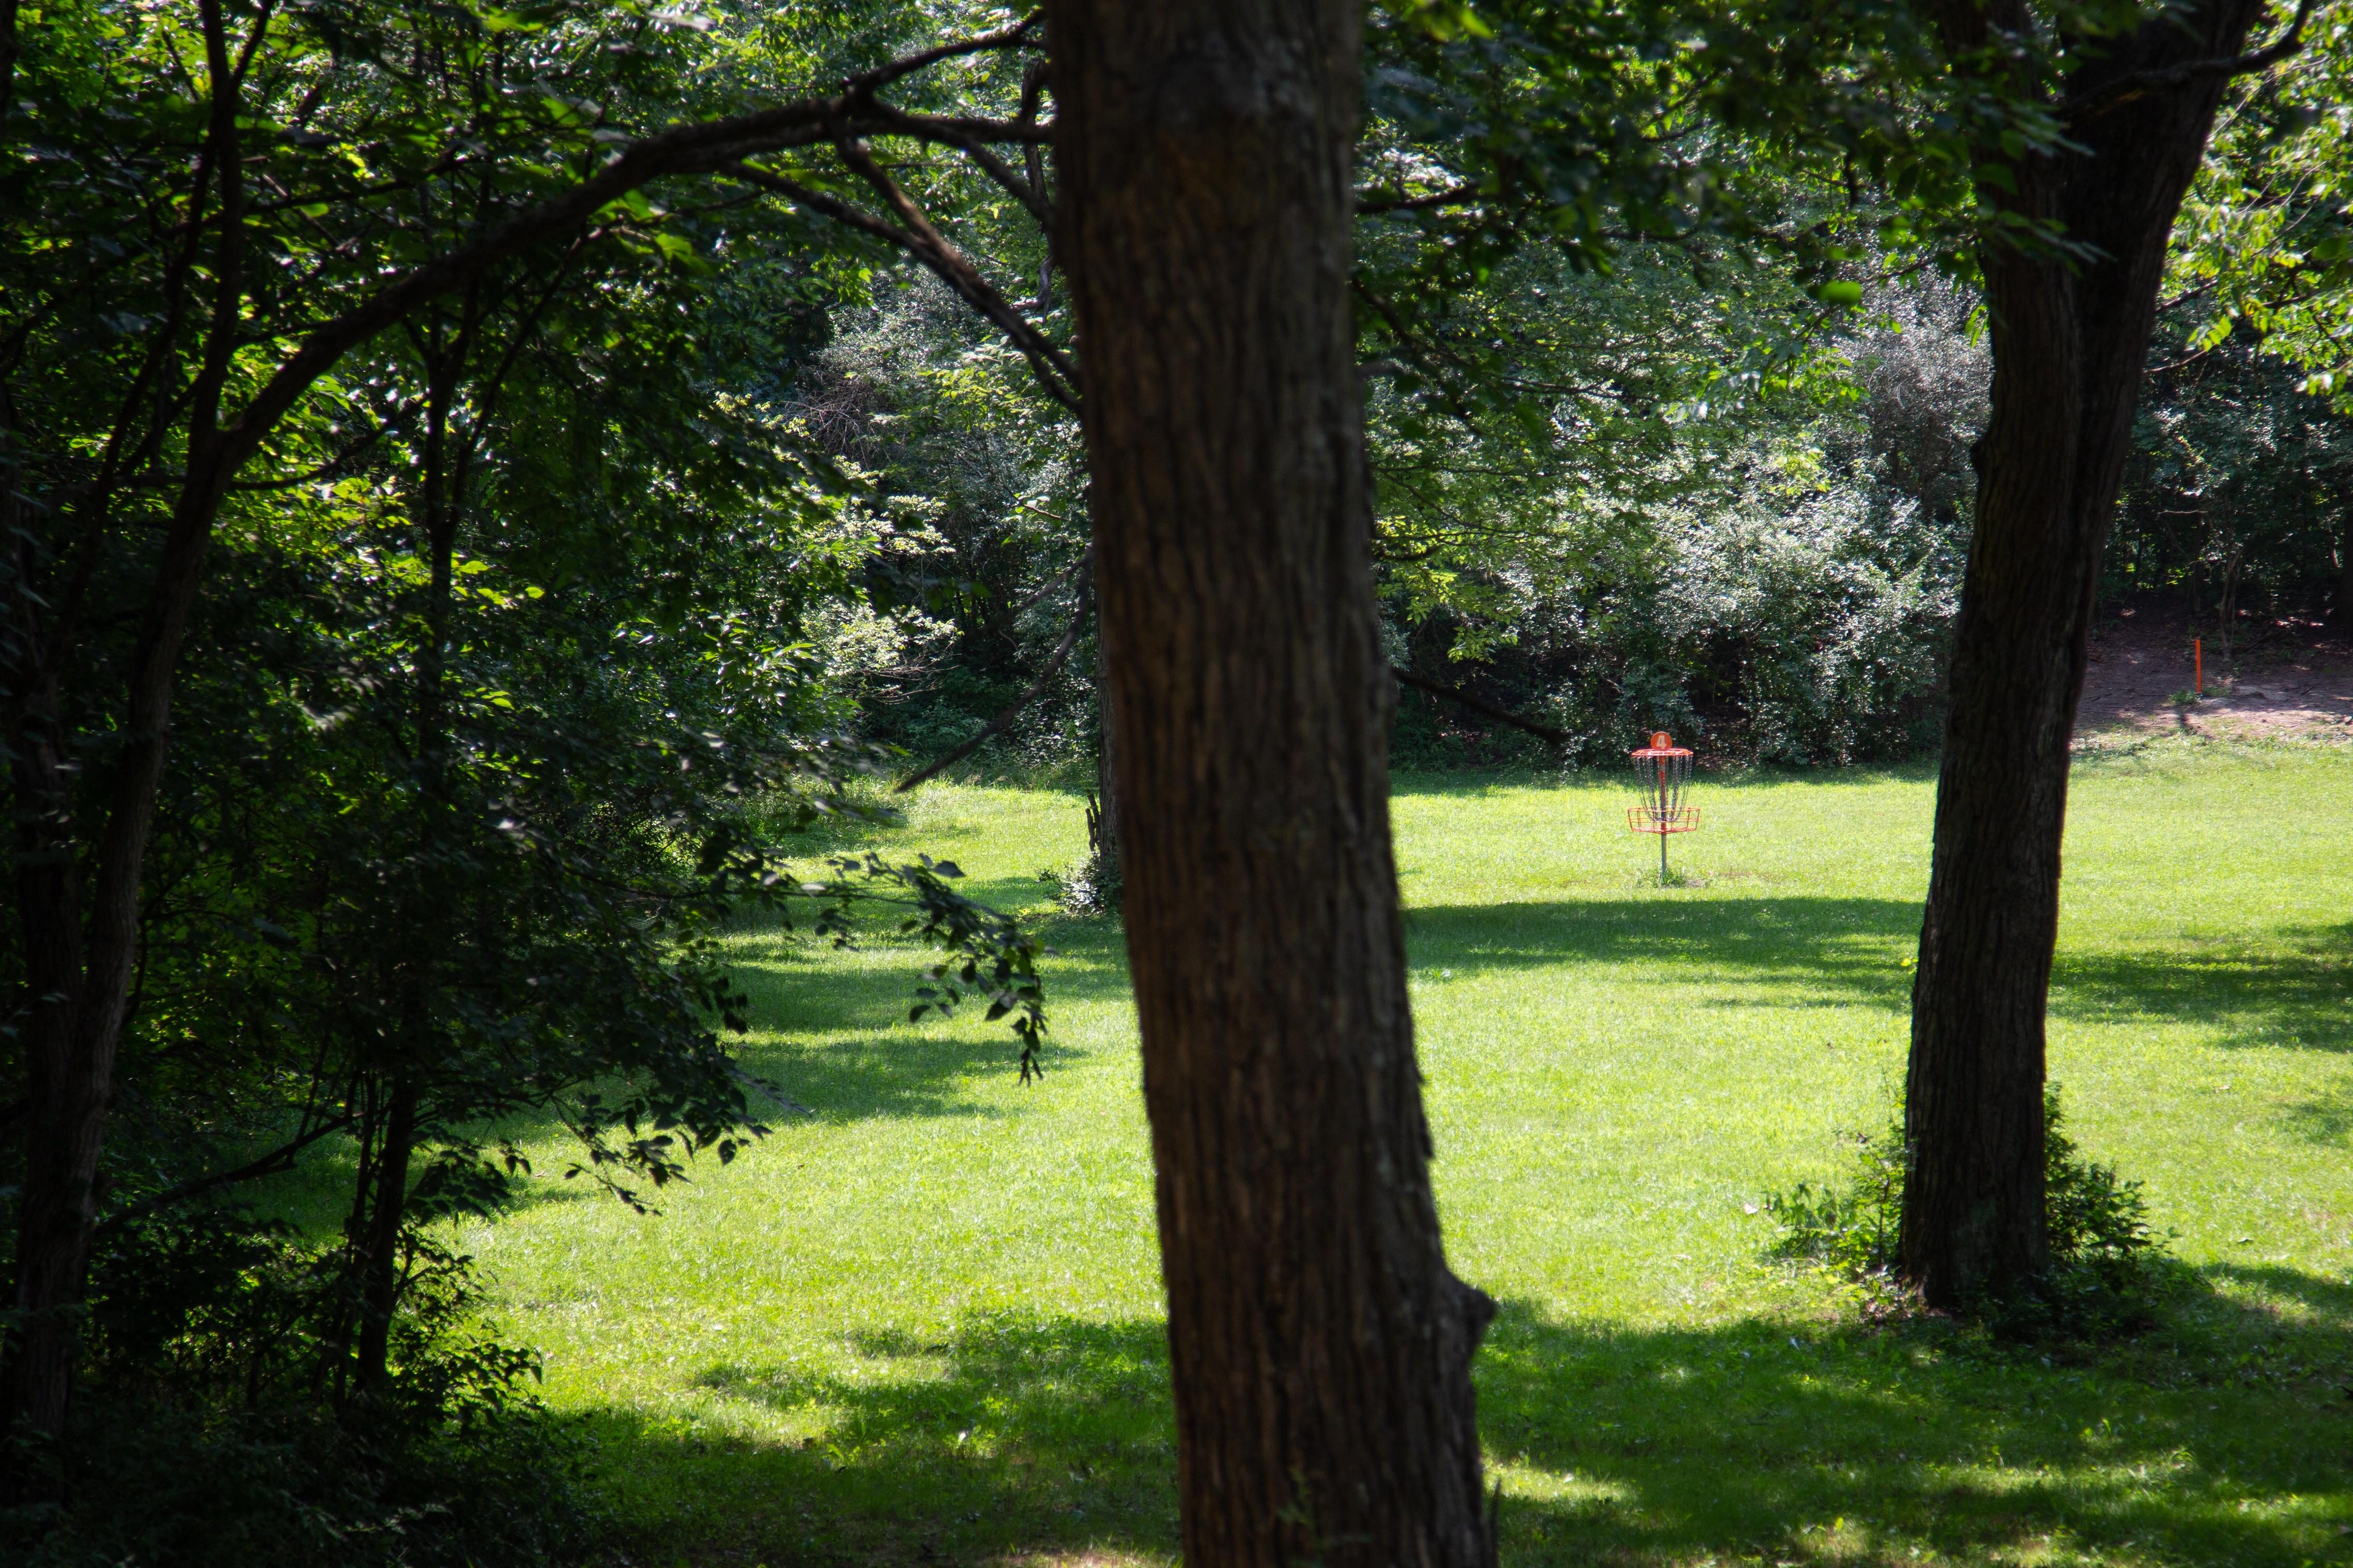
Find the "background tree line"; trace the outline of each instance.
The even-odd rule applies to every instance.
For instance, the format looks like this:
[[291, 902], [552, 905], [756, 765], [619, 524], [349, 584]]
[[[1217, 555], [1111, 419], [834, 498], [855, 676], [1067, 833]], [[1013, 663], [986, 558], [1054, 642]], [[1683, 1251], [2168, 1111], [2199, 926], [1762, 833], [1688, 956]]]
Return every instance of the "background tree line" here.
[[[1383, 506], [1376, 560], [1391, 661], [1566, 732], [1567, 743], [1521, 732], [1442, 696], [1406, 690], [1392, 752], [1401, 763], [1615, 766], [1636, 735], [1663, 725], [1723, 759], [1800, 764], [1900, 758], [1933, 750], [1940, 734], [1944, 671], [1977, 483], [1968, 451], [1984, 422], [1991, 368], [1981, 300], [1968, 285], [1917, 276], [1867, 283], [1859, 310], [1817, 325], [1790, 281], [1736, 266], [1694, 278], [1687, 256], [1631, 252], [1605, 278], [1516, 267], [1482, 316], [1465, 300], [1449, 331], [1493, 342], [1500, 318], [1565, 396], [1535, 435], [1517, 421], [1407, 429], [1376, 320], [1366, 328], [1367, 412]], [[867, 732], [931, 758], [972, 737], [1044, 668], [1075, 601], [1053, 581], [1084, 542], [1057, 520], [1081, 501], [1069, 455], [1015, 451], [1039, 426], [994, 417], [957, 375], [976, 333], [941, 290], [913, 281], [821, 353], [812, 427], [906, 498], [887, 549], [962, 590], [943, 601], [866, 613], [839, 629], [831, 663], [860, 700]], [[2102, 603], [2178, 608], [2221, 657], [2282, 619], [2344, 621], [2353, 421], [2306, 368], [2242, 324], [2213, 342], [2211, 292], [2189, 283], [2161, 316], [2100, 590]], [[981, 753], [987, 764], [1022, 775], [1087, 770], [1096, 745], [1093, 662], [1083, 647], [1018, 726]]]

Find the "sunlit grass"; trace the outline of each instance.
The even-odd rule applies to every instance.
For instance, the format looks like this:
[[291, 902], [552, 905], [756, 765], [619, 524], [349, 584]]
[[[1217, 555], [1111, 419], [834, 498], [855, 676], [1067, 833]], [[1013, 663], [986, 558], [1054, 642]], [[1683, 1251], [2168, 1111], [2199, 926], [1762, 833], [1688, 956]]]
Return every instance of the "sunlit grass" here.
[[[1836, 1283], [1762, 1262], [1765, 1192], [1832, 1169], [1835, 1131], [1883, 1123], [1898, 1080], [1934, 788], [1928, 770], [1702, 781], [1705, 826], [1671, 850], [1698, 887], [1638, 887], [1656, 846], [1627, 836], [1614, 781], [1404, 779], [1394, 806], [1441, 1198], [1454, 1267], [1505, 1305], [1480, 1364], [1483, 1427], [1504, 1488], [1505, 1556], [1523, 1562], [2330, 1563], [2353, 1561], [2353, 759], [2340, 753], [2166, 744], [2077, 770], [2051, 1055], [2085, 1152], [2146, 1181], [2153, 1215], [2203, 1283], [2155, 1334], [2098, 1353], [2007, 1350], [1925, 1327], [1862, 1329]], [[1173, 1451], [1134, 1023], [1114, 928], [1051, 919], [1053, 1047], [1044, 1084], [1018, 1086], [1002, 1026], [903, 1022], [915, 953], [882, 944], [846, 955], [748, 931], [736, 943], [759, 1023], [751, 1060], [803, 1107], [734, 1167], [703, 1169], [650, 1220], [545, 1182], [544, 1198], [466, 1237], [496, 1276], [508, 1332], [547, 1352], [550, 1403], [590, 1416], [638, 1549], [704, 1562], [1056, 1556], [1165, 1561], [1174, 1554]], [[984, 898], [1047, 913], [1037, 871], [1080, 857], [1082, 807], [1069, 795], [956, 786], [928, 791], [886, 847], [954, 858]]]

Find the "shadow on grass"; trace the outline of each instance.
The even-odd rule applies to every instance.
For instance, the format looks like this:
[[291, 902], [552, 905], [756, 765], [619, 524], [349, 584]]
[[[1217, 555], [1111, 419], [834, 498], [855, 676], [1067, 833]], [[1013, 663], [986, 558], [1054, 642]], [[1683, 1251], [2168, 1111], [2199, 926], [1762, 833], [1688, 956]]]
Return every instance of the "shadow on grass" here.
[[[1686, 966], [1694, 981], [1747, 983], [1828, 991], [1839, 1001], [1864, 1001], [1897, 1008], [1908, 1004], [1909, 974], [1898, 963], [1917, 938], [1921, 907], [1914, 900], [1860, 898], [1682, 899], [1651, 897], [1419, 907], [1406, 911], [1409, 952], [1416, 968], [1440, 964], [1456, 970], [1552, 968], [1571, 962]], [[1727, 997], [1722, 1005], [1746, 1005], [1751, 997]]]
[[2259, 951], [2187, 944], [2168, 949], [2072, 954], [2063, 949], [2054, 966], [2052, 1010], [2064, 1016], [2097, 1021], [2158, 1016], [2217, 1026], [2227, 1046], [2278, 1046], [2353, 1052], [2353, 924], [2291, 929], [2269, 933], [2273, 945]]
[[[1506, 1562], [1662, 1563], [1730, 1560], [1888, 1564], [2085, 1552], [2140, 1561], [2296, 1564], [2341, 1561], [2353, 1511], [2344, 1440], [2353, 1412], [2340, 1386], [2353, 1366], [2353, 1288], [2285, 1268], [2211, 1269], [2232, 1292], [2188, 1298], [2146, 1339], [2077, 1357], [1980, 1344], [1936, 1322], [1890, 1330], [1747, 1321], [1698, 1329], [1616, 1331], [1557, 1322], [1525, 1304], [1506, 1303], [1479, 1359], [1482, 1424], [1492, 1461], [1506, 1468], [1503, 1550]], [[1174, 1556], [1176, 1542], [1169, 1378], [1160, 1324], [1002, 1318], [976, 1321], [944, 1342], [860, 1337], [849, 1348], [882, 1361], [858, 1375], [812, 1375], [786, 1367], [713, 1363], [693, 1380], [720, 1399], [785, 1418], [810, 1435], [788, 1444], [681, 1436], [609, 1412], [594, 1418], [629, 1516], [666, 1547], [751, 1561], [958, 1561], [1034, 1553]]]
[[944, 1343], [857, 1335], [849, 1347], [865, 1356], [892, 1358], [887, 1376], [809, 1376], [783, 1368], [723, 1363], [704, 1367], [693, 1382], [729, 1402], [782, 1415], [819, 1434], [778, 1444], [674, 1435], [613, 1410], [590, 1417], [624, 1516], [647, 1531], [629, 1549], [703, 1562], [957, 1562], [1018, 1552], [1176, 1554], [1173, 1419], [1164, 1331], [1156, 1321], [981, 1319]]
[[2342, 1561], [2353, 1505], [2344, 1447], [2349, 1409], [2339, 1385], [2353, 1364], [2353, 1300], [2343, 1288], [2289, 1269], [2230, 1271], [2231, 1281], [2305, 1302], [2312, 1321], [2288, 1326], [2264, 1304], [2202, 1294], [2178, 1305], [2167, 1327], [2139, 1341], [2073, 1358], [1973, 1342], [1943, 1325], [1790, 1331], [1787, 1324], [1747, 1322], [1708, 1330], [1599, 1333], [1507, 1309], [1481, 1359], [1482, 1424], [1490, 1451], [1556, 1479], [1506, 1510], [1505, 1557], [1546, 1562], [1834, 1561], [1846, 1563], [2006, 1560], [2077, 1552], [2140, 1561], [2295, 1564]]
[[[1509, 767], [1395, 771], [1391, 780], [1391, 797], [1473, 798], [1503, 790], [1548, 789], [1608, 791], [1627, 789], [1630, 776], [1623, 763], [1576, 773]], [[1699, 780], [1709, 792], [1780, 789], [1795, 784], [1830, 788], [1873, 788], [1894, 783], [1934, 784], [1939, 772], [1934, 760], [1879, 766], [1799, 768], [1761, 766], [1703, 772]]]
[[[1694, 981], [1814, 989], [1839, 1002], [1865, 1002], [1898, 1010], [1909, 1006], [1910, 972], [1899, 966], [1916, 942], [1921, 912], [1916, 901], [1863, 898], [1675, 898], [1652, 895], [1638, 898], [1420, 907], [1407, 911], [1408, 944], [1416, 967], [1542, 969], [1570, 963], [1673, 964], [1685, 967]], [[2263, 948], [2207, 949], [2196, 946], [2058, 954], [2050, 1009], [2060, 1017], [2093, 1022], [2164, 1018], [2215, 1027], [2223, 1044], [2353, 1051], [2353, 925], [2278, 931]], [[2353, 1115], [2350, 1107], [2313, 1116]], [[1752, 999], [1735, 995], [1722, 1005], [1744, 1005]]]
[[2353, 1142], [2353, 1077], [2344, 1077], [2327, 1088], [2321, 1094], [2289, 1107], [2284, 1119], [2291, 1131], [2306, 1142], [2316, 1144], [2342, 1147]]
[[[747, 1068], [819, 1117], [835, 1120], [995, 1114], [957, 1089], [965, 1079], [1014, 1070], [1020, 1048], [1008, 1026], [985, 1023], [986, 1001], [959, 1006], [952, 1026], [910, 1026], [909, 1012], [937, 953], [922, 948], [876, 942], [856, 955], [841, 954], [824, 943], [778, 942], [756, 952], [738, 952], [730, 966], [767, 1039], [743, 1043], [737, 1049]], [[1051, 954], [1043, 964], [1049, 1026], [1043, 1056], [1049, 1073], [1076, 1058], [1060, 1044], [1053, 1027], [1057, 1012], [1074, 1004], [1122, 1000], [1129, 994], [1123, 940], [1114, 922], [1057, 918], [1039, 925]]]

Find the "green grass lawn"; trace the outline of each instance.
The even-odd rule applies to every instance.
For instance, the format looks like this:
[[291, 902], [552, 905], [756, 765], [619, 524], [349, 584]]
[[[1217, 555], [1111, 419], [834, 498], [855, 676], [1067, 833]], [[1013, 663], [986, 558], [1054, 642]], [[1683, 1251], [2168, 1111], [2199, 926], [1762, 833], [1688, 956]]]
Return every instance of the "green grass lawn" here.
[[[1934, 776], [1925, 769], [1703, 781], [1706, 826], [1674, 848], [1699, 888], [1639, 887], [1653, 847], [1626, 835], [1616, 782], [1405, 778], [1394, 804], [1439, 1187], [1454, 1268], [1504, 1303], [1478, 1371], [1509, 1563], [2353, 1563], [2353, 754], [2165, 743], [2079, 766], [2073, 793], [2051, 1055], [2084, 1152], [2137, 1177], [2199, 1283], [2150, 1334], [2096, 1352], [2002, 1348], [1929, 1324], [1866, 1327], [1840, 1282], [1765, 1261], [1767, 1192], [1834, 1170], [1839, 1131], [1883, 1125], [1902, 1071], [1909, 969], [1926, 867]], [[549, 1402], [589, 1419], [637, 1563], [750, 1563], [1174, 1557], [1173, 1440], [1134, 1026], [1114, 926], [1053, 920], [1051, 1072], [1022, 1088], [1002, 1025], [903, 1022], [915, 954], [885, 945], [846, 955], [748, 932], [735, 941], [759, 1026], [747, 1056], [807, 1109], [732, 1168], [707, 1167], [647, 1219], [564, 1184], [464, 1239], [495, 1279], [504, 1331], [545, 1351]], [[1083, 847], [1081, 805], [1061, 794], [938, 786], [881, 843], [956, 858], [992, 901], [1043, 909], [1039, 868], [1071, 864]]]

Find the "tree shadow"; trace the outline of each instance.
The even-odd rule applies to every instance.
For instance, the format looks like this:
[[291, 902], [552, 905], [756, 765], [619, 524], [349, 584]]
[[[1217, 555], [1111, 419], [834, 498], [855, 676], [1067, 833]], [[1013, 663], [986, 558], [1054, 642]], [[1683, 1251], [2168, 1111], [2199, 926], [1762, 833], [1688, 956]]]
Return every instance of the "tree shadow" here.
[[[2247, 1265], [2221, 1262], [2203, 1266], [2198, 1272], [2205, 1278], [2251, 1287], [2267, 1294], [2296, 1301], [2323, 1322], [2335, 1325], [2340, 1332], [2353, 1331], [2353, 1282], [2327, 1279], [2279, 1265]], [[2353, 1403], [2353, 1391], [2344, 1391]]]
[[[1630, 779], [1621, 762], [1618, 770], [1604, 768], [1576, 773], [1504, 766], [1433, 770], [1408, 769], [1392, 772], [1391, 796], [1473, 799], [1503, 791], [1548, 790], [1604, 792], [1627, 788]], [[1705, 772], [1699, 776], [1708, 792], [1780, 789], [1794, 784], [1841, 789], [1872, 789], [1892, 783], [1934, 784], [1939, 766], [1933, 759], [1901, 763], [1839, 767], [1797, 768], [1768, 764]]]
[[[1605, 964], [1672, 963], [1688, 966], [1694, 979], [1751, 989], [1711, 999], [1709, 1005], [1751, 1005], [1757, 985], [1778, 989], [1777, 1005], [1805, 1005], [1802, 991], [1821, 993], [1816, 1004], [1863, 1003], [1898, 1011], [1908, 1008], [1911, 975], [1902, 963], [1916, 942], [1922, 908], [1913, 900], [1847, 897], [1651, 898], [1423, 906], [1406, 912], [1409, 951], [1416, 968], [1535, 970], [1574, 961]], [[2162, 1018], [2211, 1026], [2224, 1046], [2283, 1046], [2353, 1052], [2353, 925], [2295, 928], [2267, 933], [2264, 948], [2182, 946], [2126, 951], [2059, 951], [2049, 1007], [2056, 1017], [2098, 1024]], [[2314, 1110], [2319, 1126], [2337, 1111]]]
[[2291, 1132], [2308, 1143], [2343, 1147], [2353, 1143], [2353, 1077], [2342, 1077], [2318, 1095], [2288, 1107], [2284, 1119]]
[[1173, 1416], [1165, 1331], [1157, 1321], [1095, 1321], [1000, 1316], [968, 1320], [948, 1341], [925, 1342], [891, 1334], [848, 1335], [845, 1347], [882, 1373], [810, 1373], [789, 1367], [713, 1363], [693, 1377], [695, 1386], [756, 1418], [780, 1416], [807, 1434], [775, 1442], [676, 1433], [625, 1411], [603, 1410], [589, 1417], [623, 1516], [645, 1532], [644, 1549], [672, 1552], [691, 1542], [694, 1560], [954, 1562], [1024, 1553], [1175, 1556], [1176, 1542]]
[[2337, 1052], [2353, 1051], [2353, 923], [2335, 926], [2290, 928], [2267, 933], [2277, 948], [2252, 952], [2244, 948], [2192, 944], [2138, 951], [2072, 953], [2063, 947], [2054, 966], [2052, 1011], [2073, 1019], [2109, 1022], [2159, 1016], [2215, 1026], [2224, 1047], [2284, 1046]]
[[[1482, 1436], [1503, 1488], [1503, 1556], [1507, 1563], [1909, 1563], [2027, 1559], [2062, 1550], [2155, 1561], [2294, 1565], [2342, 1560], [2353, 1504], [2345, 1454], [2346, 1380], [2353, 1365], [2353, 1287], [2284, 1268], [2207, 1269], [2230, 1293], [2198, 1292], [2168, 1308], [2165, 1325], [2139, 1340], [2093, 1351], [1995, 1345], [1933, 1320], [1889, 1328], [1747, 1321], [1694, 1328], [1630, 1330], [1562, 1321], [1525, 1302], [1505, 1303], [1477, 1364]], [[816, 1374], [788, 1364], [711, 1363], [691, 1379], [718, 1409], [691, 1433], [613, 1410], [591, 1417], [627, 1516], [664, 1543], [744, 1560], [965, 1561], [1026, 1554], [1173, 1557], [1176, 1549], [1169, 1368], [1160, 1323], [1003, 1316], [975, 1319], [937, 1342], [888, 1334], [849, 1336], [850, 1370]], [[797, 1434], [771, 1441], [717, 1436], [732, 1405], [742, 1418]]]
[[[1459, 970], [1547, 968], [1570, 961], [1620, 964], [1671, 963], [1693, 966], [1694, 979], [1828, 990], [1841, 998], [1898, 1008], [1907, 1005], [1911, 978], [1900, 963], [1917, 937], [1921, 909], [1914, 900], [1843, 897], [1707, 898], [1686, 900], [1655, 897], [1430, 906], [1409, 909], [1406, 915], [1409, 952], [1415, 968], [1440, 965]], [[1752, 996], [1731, 996], [1713, 1005], [1746, 1005]]]
[[2286, 1269], [2205, 1271], [2305, 1302], [2308, 1316], [2292, 1324], [2262, 1302], [2200, 1293], [2170, 1311], [2165, 1327], [2137, 1342], [2085, 1353], [1989, 1344], [1933, 1321], [1894, 1329], [1749, 1321], [1714, 1329], [1602, 1331], [1555, 1321], [1524, 1304], [1507, 1305], [1481, 1359], [1482, 1424], [1491, 1453], [1536, 1471], [1523, 1499], [1506, 1501], [1504, 1556], [1536, 1563], [1740, 1561], [1865, 1563], [2027, 1559], [2066, 1550], [2176, 1562], [2300, 1564], [2345, 1559], [2341, 1527], [2353, 1526], [2344, 1437], [2349, 1410], [2340, 1385], [2353, 1362], [2353, 1294], [2338, 1284]]

